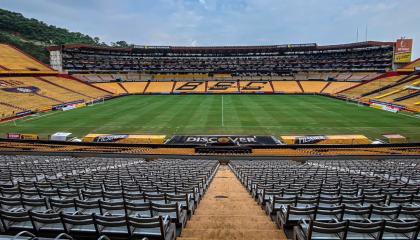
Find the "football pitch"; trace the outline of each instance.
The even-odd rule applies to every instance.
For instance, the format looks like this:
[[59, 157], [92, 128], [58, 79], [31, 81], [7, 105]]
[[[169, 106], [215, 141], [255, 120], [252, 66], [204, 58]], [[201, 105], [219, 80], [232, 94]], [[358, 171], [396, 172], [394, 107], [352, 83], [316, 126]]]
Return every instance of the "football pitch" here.
[[0, 133], [3, 137], [7, 133], [30, 133], [37, 134], [44, 138], [56, 132], [69, 132], [78, 137], [82, 137], [89, 133], [101, 133], [162, 134], [166, 135], [199, 134], [207, 135], [214, 134], [269, 135], [275, 136], [304, 134], [309, 135], [354, 134], [362, 134], [372, 139], [381, 138], [381, 134], [398, 133], [408, 137], [410, 142], [420, 142], [420, 119], [413, 115], [396, 114], [321, 96], [309, 95], [145, 95], [143, 96], [129, 96], [115, 99], [84, 108], [64, 112], [60, 111], [46, 113], [32, 116], [0, 125]]

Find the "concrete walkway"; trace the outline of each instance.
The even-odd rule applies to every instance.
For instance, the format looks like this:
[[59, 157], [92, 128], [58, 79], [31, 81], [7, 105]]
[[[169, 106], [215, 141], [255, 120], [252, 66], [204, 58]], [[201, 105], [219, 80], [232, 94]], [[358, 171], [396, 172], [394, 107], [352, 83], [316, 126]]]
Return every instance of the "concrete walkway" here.
[[241, 184], [232, 171], [226, 166], [221, 166], [216, 174], [214, 179], [192, 218], [187, 224], [178, 240], [200, 240], [209, 239], [213, 240], [217, 239], [221, 240], [264, 239], [287, 239], [283, 231], [278, 229], [256, 202]]

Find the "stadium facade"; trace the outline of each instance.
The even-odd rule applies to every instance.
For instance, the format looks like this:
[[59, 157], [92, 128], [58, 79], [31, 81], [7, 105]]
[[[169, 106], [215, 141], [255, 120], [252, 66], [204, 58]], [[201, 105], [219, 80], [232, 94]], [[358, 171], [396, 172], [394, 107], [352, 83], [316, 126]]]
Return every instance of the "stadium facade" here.
[[267, 46], [242, 46], [220, 47], [183, 47], [161, 46], [136, 46], [129, 48], [112, 48], [73, 44], [53, 47], [49, 48], [51, 55], [51, 66], [58, 71], [65, 71], [69, 73], [92, 72], [107, 72], [112, 71], [159, 73], [202, 73], [213, 74], [224, 73], [238, 76], [252, 74], [259, 74], [271, 76], [289, 75], [301, 71], [349, 71], [353, 72], [362, 71], [382, 72], [392, 69], [394, 47], [396, 43], [390, 42], [373, 42], [367, 42], [337, 45], [320, 46], [316, 44], [294, 44]]

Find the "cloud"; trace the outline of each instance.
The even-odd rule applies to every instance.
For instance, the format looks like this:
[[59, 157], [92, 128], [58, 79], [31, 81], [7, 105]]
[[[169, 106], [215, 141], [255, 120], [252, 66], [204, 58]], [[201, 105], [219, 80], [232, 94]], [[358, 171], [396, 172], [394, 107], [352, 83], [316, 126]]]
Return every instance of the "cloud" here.
[[402, 36], [415, 38], [415, 56], [420, 57], [420, 49], [416, 43], [420, 36], [420, 29], [417, 25], [420, 20], [420, 16], [417, 12], [420, 7], [420, 0], [353, 0], [349, 1], [333, 0], [156, 0], [152, 1], [146, 0], [112, 0], [1, 0], [0, 7], [22, 13], [26, 16], [36, 18], [51, 24], [99, 37], [106, 42], [122, 40], [138, 44], [157, 45], [248, 45], [316, 42], [322, 44], [348, 43], [356, 40], [356, 29], [359, 28], [361, 40], [365, 38], [364, 29], [368, 26], [368, 40], [393, 41]]

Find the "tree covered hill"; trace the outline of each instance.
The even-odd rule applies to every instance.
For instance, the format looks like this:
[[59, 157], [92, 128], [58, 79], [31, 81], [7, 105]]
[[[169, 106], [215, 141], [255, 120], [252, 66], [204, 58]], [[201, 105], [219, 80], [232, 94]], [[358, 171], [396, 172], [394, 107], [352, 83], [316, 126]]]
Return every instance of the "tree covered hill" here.
[[100, 39], [96, 37], [94, 38], [78, 32], [70, 32], [69, 30], [50, 25], [35, 19], [30, 19], [25, 17], [21, 14], [12, 12], [0, 8], [0, 43], [6, 43], [14, 46], [31, 55], [45, 63], [49, 63], [49, 54], [46, 48], [51, 45], [63, 44], [80, 43], [96, 45], [106, 43], [100, 43]]

